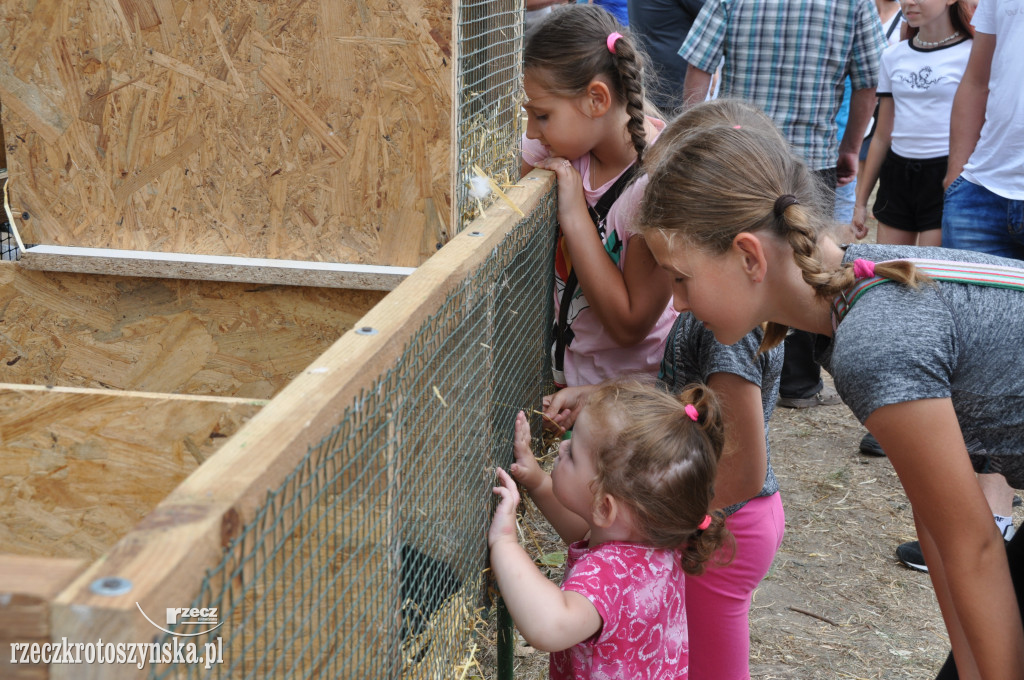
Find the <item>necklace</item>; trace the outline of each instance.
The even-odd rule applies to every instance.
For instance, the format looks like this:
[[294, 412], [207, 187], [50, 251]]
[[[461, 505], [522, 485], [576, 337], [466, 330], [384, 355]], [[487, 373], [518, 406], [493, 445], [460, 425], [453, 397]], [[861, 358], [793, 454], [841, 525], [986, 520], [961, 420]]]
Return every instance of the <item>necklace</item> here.
[[921, 40], [918, 33], [914, 36], [914, 40], [917, 45], [921, 47], [937, 47], [955, 39], [960, 35], [959, 29], [952, 34], [940, 40], [933, 42]]

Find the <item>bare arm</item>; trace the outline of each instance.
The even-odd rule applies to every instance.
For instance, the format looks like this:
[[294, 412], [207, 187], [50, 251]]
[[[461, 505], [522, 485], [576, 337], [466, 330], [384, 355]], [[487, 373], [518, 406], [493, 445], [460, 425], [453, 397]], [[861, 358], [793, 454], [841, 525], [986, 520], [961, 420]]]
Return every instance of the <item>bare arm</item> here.
[[685, 79], [684, 92], [683, 97], [684, 105], [688, 107], [706, 100], [712, 81], [712, 74], [695, 67], [691, 63], [688, 67]]
[[764, 428], [764, 417], [760, 387], [737, 375], [730, 373], [715, 373], [708, 377], [708, 385], [717, 394], [722, 405], [722, 415], [725, 438], [722, 456], [718, 468], [713, 509], [720, 509], [754, 498], [763, 487], [767, 471], [767, 453]]
[[602, 620], [593, 604], [579, 593], [563, 591], [543, 575], [523, 548], [519, 545], [516, 530], [515, 510], [520, 499], [515, 484], [505, 471], [498, 469], [499, 485], [493, 490], [501, 499], [488, 535], [492, 568], [506, 605], [521, 634], [531, 646], [548, 652], [564, 650], [590, 637], [600, 629]]
[[985, 118], [989, 88], [989, 80], [993, 53], [996, 45], [996, 36], [978, 32], [974, 38], [968, 63], [954, 98], [951, 115], [949, 151], [946, 176], [942, 187], [947, 188], [961, 173], [978, 141]]
[[[927, 529], [915, 514], [915, 522], [919, 543], [926, 562], [929, 566], [928, 572], [938, 601], [944, 603], [953, 603], [944, 572], [940, 554], [935, 543]], [[979, 678], [979, 671], [963, 629], [955, 616], [946, 617], [944, 613], [943, 618], [952, 647], [955, 651], [959, 678]], [[952, 612], [953, 608], [951, 604], [946, 610]]]
[[624, 252], [625, 263], [621, 271], [608, 255], [587, 209], [580, 174], [561, 158], [545, 159], [545, 167], [554, 171], [558, 178], [559, 221], [580, 286], [598, 320], [616, 343], [624, 347], [634, 345], [645, 338], [669, 303], [671, 295], [671, 280], [668, 274], [658, 266], [643, 238], [636, 236], [630, 237]]
[[959, 664], [962, 658], [968, 665], [972, 657], [982, 678], [1024, 680], [1024, 634], [1011, 580], [1002, 539], [994, 525], [988, 504], [978, 484], [969, 459], [951, 399], [920, 400], [885, 406], [872, 413], [865, 423], [886, 452], [901, 481], [914, 510], [915, 518], [924, 529], [937, 555], [926, 555], [931, 571], [933, 563], [940, 576], [936, 590], [943, 616], [948, 621], [955, 619], [951, 632], [962, 629], [963, 637], [953, 634], [954, 654]]
[[856, 189], [856, 198], [854, 212], [853, 224], [859, 239], [867, 233], [866, 219], [867, 215], [867, 203], [878, 179], [880, 169], [891, 144], [891, 136], [894, 120], [894, 102], [892, 97], [881, 97], [876, 128], [871, 140], [869, 151], [860, 177]]
[[859, 153], [862, 144], [865, 131], [873, 113], [876, 101], [875, 87], [852, 90], [847, 126], [839, 146], [839, 155], [837, 163], [837, 185], [842, 186], [851, 182], [856, 178]]

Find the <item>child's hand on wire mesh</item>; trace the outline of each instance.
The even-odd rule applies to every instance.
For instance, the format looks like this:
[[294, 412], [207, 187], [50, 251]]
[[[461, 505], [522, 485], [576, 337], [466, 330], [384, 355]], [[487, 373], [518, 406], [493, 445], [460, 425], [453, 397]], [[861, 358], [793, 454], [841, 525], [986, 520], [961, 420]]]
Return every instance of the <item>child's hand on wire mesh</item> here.
[[516, 484], [512, 479], [509, 474], [499, 467], [496, 472], [500, 486], [493, 487], [493, 492], [501, 499], [495, 512], [488, 535], [488, 543], [490, 547], [503, 540], [509, 540], [518, 545], [516, 509], [520, 501], [520, 496]]
[[513, 450], [515, 461], [510, 468], [511, 474], [528, 492], [537, 488], [543, 481], [546, 473], [541, 469], [531, 447], [531, 436], [529, 422], [524, 412], [520, 411], [517, 415], [515, 423]]
[[542, 401], [545, 417], [545, 426], [549, 429], [553, 429], [549, 423], [557, 424], [564, 431], [572, 428], [584, 404], [586, 395], [595, 389], [595, 385], [564, 388], [554, 394], [545, 396]]

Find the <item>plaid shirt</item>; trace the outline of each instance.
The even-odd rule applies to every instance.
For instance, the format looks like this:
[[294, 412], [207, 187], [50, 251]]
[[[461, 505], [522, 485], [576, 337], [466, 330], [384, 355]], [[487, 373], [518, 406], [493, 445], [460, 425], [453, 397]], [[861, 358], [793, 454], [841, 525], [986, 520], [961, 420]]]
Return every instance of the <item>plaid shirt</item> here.
[[713, 74], [724, 56], [720, 96], [742, 98], [764, 109], [812, 170], [836, 167], [838, 156], [836, 115], [843, 97], [844, 79], [849, 74], [853, 90], [877, 87], [880, 54], [887, 44], [873, 0], [707, 0], [678, 54], [699, 70]]

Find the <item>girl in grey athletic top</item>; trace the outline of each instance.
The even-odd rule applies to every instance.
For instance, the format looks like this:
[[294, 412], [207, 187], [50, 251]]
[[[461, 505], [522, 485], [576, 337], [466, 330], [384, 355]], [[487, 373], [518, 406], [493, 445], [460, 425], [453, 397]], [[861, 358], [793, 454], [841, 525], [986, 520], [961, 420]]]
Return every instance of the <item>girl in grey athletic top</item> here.
[[[789, 327], [820, 335], [819, 360], [833, 374], [839, 394], [884, 448], [913, 506], [918, 533], [961, 677], [1024, 680], [1024, 631], [1011, 577], [1024, 578], [1024, 531], [1005, 549], [974, 472], [1001, 472], [1014, 488], [1024, 487], [1024, 303], [1024, 263], [965, 251], [860, 245], [844, 249], [823, 234], [829, 230], [812, 175], [787, 146], [758, 127], [712, 125], [674, 137], [669, 128], [662, 137], [657, 163], [646, 169], [649, 179], [636, 221], [656, 260], [673, 274], [675, 305], [692, 312], [724, 345], [737, 342], [758, 325], [766, 324], [762, 350], [781, 341]], [[938, 266], [915, 265], [903, 258], [946, 261]], [[943, 280], [944, 275], [973, 282]]]

